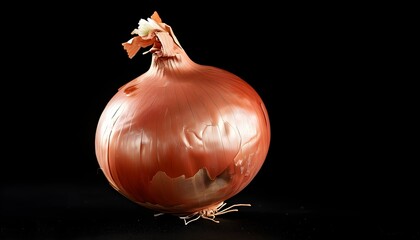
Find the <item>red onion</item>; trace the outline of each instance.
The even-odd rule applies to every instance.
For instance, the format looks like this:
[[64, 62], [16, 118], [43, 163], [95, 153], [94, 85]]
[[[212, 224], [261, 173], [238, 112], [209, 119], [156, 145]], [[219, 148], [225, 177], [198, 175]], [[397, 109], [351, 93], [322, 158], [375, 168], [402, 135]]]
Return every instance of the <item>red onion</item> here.
[[170, 26], [162, 22], [155, 11], [151, 18], [140, 20], [139, 25], [132, 33], [139, 35], [122, 44], [130, 59], [142, 48], [151, 46], [152, 60], [149, 70], [121, 87], [108, 103], [102, 113], [98, 122], [95, 143], [96, 154], [99, 165], [110, 184], [120, 193], [135, 203], [158, 212], [171, 214], [179, 216], [185, 220], [200, 217], [213, 219], [217, 214], [235, 210], [229, 209], [221, 210], [225, 200], [229, 199], [245, 188], [254, 178], [261, 168], [266, 158], [270, 142], [270, 124], [265, 105], [255, 90], [246, 82], [234, 74], [219, 68], [197, 64], [190, 59], [177, 40]]

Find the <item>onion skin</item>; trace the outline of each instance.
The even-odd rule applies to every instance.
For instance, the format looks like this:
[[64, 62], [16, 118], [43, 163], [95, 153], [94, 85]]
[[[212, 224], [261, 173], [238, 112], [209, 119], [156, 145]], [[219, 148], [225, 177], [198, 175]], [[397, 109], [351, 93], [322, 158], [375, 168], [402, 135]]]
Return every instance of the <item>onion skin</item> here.
[[246, 82], [234, 74], [219, 68], [197, 64], [191, 60], [181, 47], [174, 45], [174, 56], [166, 57], [154, 52], [149, 70], [121, 87], [106, 105], [98, 122], [95, 139], [95, 149], [98, 163], [109, 183], [120, 193], [135, 203], [158, 212], [180, 215], [187, 215], [211, 207], [232, 197], [245, 188], [254, 178], [262, 167], [268, 152], [270, 141], [270, 127], [269, 118], [263, 101], [254, 89]]

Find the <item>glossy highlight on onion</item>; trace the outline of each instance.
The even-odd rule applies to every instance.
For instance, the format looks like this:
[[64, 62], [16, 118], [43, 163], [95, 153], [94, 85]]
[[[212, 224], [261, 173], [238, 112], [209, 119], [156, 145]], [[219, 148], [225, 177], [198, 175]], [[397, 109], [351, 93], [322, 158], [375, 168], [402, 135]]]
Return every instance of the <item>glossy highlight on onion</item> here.
[[216, 67], [198, 64], [191, 60], [181, 46], [170, 26], [163, 22], [155, 11], [150, 18], [139, 20], [139, 27], [131, 33], [136, 36], [122, 44], [129, 58], [133, 58], [140, 49], [150, 47], [145, 53], [153, 54], [150, 67], [146, 72], [120, 87], [104, 108], [97, 125], [95, 140], [95, 150], [98, 163], [106, 178], [114, 189], [135, 203], [159, 213], [173, 214], [185, 220], [194, 220], [201, 217], [213, 220], [218, 214], [235, 210], [231, 208], [222, 209], [226, 200], [237, 194], [251, 182], [260, 170], [266, 158], [270, 143], [270, 123], [266, 108], [260, 96], [247, 82], [232, 73]]

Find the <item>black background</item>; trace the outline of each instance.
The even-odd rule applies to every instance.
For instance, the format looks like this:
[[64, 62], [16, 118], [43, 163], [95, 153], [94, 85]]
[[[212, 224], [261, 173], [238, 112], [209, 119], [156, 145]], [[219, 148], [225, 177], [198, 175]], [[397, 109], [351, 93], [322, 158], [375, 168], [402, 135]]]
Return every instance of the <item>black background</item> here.
[[[225, 1], [198, 2], [168, 1], [128, 1], [119, 3], [81, 4], [67, 3], [25, 4], [11, 8], [9, 17], [3, 21], [2, 119], [3, 129], [0, 199], [0, 239], [15, 239], [27, 237], [45, 239], [144, 239], [214, 237], [240, 237], [244, 239], [324, 239], [330, 237], [337, 239], [366, 236], [383, 239], [418, 239], [420, 235], [418, 225], [418, 171], [413, 162], [417, 160], [411, 153], [416, 145], [409, 140], [413, 110], [406, 105], [412, 102], [411, 87], [402, 83], [397, 69], [386, 66], [389, 53], [389, 40], [378, 37], [392, 22], [392, 13], [382, 19], [382, 6], [306, 3], [285, 4], [266, 1], [229, 3]], [[150, 67], [151, 56], [140, 54], [130, 60], [120, 44], [132, 37], [131, 32], [142, 18], [150, 17], [155, 9], [165, 23], [170, 25], [190, 58], [197, 63], [219, 67], [235, 73], [253, 86], [266, 104], [272, 128], [272, 139], [269, 153], [261, 171], [249, 186], [231, 201], [250, 203], [255, 206], [222, 218], [228, 223], [193, 223], [186, 228], [179, 220], [168, 217], [156, 220], [150, 212], [133, 204], [111, 189], [98, 167], [94, 150], [94, 136], [98, 119], [106, 103], [122, 85], [146, 71]]]

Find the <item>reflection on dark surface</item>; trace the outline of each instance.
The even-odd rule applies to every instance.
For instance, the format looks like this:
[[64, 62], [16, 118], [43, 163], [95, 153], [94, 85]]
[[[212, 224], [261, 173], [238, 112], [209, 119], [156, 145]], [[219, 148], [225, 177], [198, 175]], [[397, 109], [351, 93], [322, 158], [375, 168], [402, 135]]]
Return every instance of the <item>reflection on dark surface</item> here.
[[372, 216], [363, 212], [341, 208], [331, 208], [300, 203], [290, 199], [279, 200], [274, 197], [266, 200], [264, 194], [259, 197], [252, 196], [253, 189], [247, 190], [226, 202], [230, 204], [241, 203], [251, 203], [252, 207], [243, 207], [236, 212], [218, 216], [219, 223], [201, 219], [187, 225], [180, 219], [171, 215], [154, 216], [154, 212], [136, 205], [122, 196], [107, 185], [71, 185], [67, 184], [47, 185], [37, 185], [13, 185], [1, 187], [0, 224], [0, 239], [118, 239], [226, 239], [359, 239], [366, 237], [373, 239], [395, 239], [392, 237], [403, 237], [407, 239], [413, 239], [420, 236], [418, 230], [416, 231], [402, 219], [399, 225], [386, 225], [384, 219], [372, 218]]

